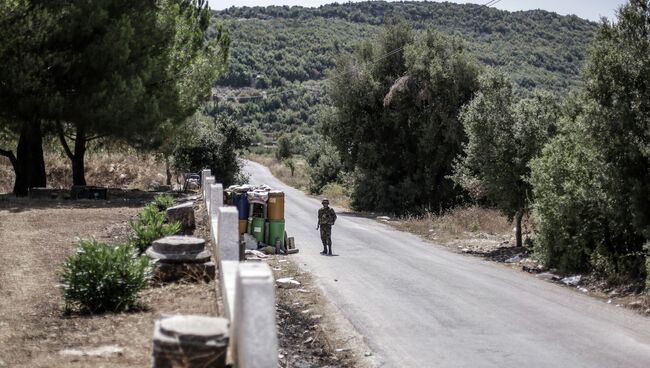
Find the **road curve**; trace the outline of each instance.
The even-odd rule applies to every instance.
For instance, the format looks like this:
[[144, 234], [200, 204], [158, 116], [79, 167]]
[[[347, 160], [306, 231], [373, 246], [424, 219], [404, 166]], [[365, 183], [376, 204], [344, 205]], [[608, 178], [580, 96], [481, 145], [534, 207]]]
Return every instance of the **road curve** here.
[[247, 161], [244, 170], [249, 173], [253, 184], [266, 184], [286, 192], [286, 231], [296, 239], [300, 252], [294, 259], [307, 271], [311, 272], [329, 299], [362, 336], [384, 367], [607, 367], [650, 368], [650, 319], [570, 290], [474, 257], [458, 254], [426, 242], [413, 235], [395, 230], [374, 220], [338, 212], [338, 219], [333, 229], [333, 248], [337, 258], [318, 255], [322, 248], [316, 227], [319, 202], [275, 179], [266, 167]]

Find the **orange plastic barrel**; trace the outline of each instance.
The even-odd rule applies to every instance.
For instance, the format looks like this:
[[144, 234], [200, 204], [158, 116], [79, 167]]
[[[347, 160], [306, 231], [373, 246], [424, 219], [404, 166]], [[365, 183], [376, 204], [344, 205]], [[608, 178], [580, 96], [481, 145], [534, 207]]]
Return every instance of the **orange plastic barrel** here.
[[284, 220], [284, 208], [285, 196], [282, 191], [270, 191], [269, 194], [268, 201], [267, 216], [269, 220]]
[[249, 220], [239, 220], [239, 233], [242, 234], [247, 233], [248, 221]]

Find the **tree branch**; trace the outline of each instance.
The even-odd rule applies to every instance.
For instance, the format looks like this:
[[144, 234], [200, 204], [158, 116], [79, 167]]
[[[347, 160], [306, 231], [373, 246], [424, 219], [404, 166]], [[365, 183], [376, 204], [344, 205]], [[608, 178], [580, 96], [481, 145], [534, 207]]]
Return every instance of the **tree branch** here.
[[0, 155], [3, 156], [7, 157], [10, 161], [15, 171], [17, 167], [17, 160], [12, 150], [5, 150], [0, 148]]
[[71, 160], [74, 159], [74, 155], [66, 141], [66, 137], [64, 132], [63, 127], [60, 121], [56, 121], [56, 128], [58, 137], [63, 147], [66, 154]]
[[86, 138], [86, 140], [87, 142], [98, 139], [106, 137], [108, 135], [97, 135], [97, 136]]

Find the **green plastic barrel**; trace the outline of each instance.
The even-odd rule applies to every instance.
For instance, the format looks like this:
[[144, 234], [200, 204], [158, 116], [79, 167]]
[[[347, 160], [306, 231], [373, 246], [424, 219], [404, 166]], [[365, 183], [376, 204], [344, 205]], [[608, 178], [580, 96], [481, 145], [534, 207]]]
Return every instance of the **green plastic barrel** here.
[[275, 246], [277, 240], [280, 240], [281, 244], [284, 245], [285, 224], [285, 220], [270, 220], [269, 223], [270, 224], [269, 229], [269, 245]]
[[264, 237], [265, 219], [263, 218], [253, 218], [252, 220], [251, 233], [259, 243], [264, 241]]

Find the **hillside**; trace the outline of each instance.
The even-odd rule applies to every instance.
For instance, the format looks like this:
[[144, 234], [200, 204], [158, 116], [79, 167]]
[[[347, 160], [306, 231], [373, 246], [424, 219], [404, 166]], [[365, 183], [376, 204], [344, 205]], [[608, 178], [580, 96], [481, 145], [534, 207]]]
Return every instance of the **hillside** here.
[[[411, 2], [391, 3], [374, 1], [359, 3], [333, 4], [312, 8], [279, 6], [230, 8], [215, 13], [215, 17], [231, 31], [233, 40], [231, 69], [217, 84], [221, 87], [218, 96], [233, 95], [231, 88], [256, 87], [252, 89], [235, 91], [240, 95], [259, 95], [260, 88], [269, 94], [296, 88], [293, 93], [303, 96], [303, 82], [322, 79], [328, 69], [332, 68], [338, 55], [351, 52], [361, 40], [375, 37], [380, 33], [385, 19], [404, 18], [416, 29], [432, 28], [465, 39], [466, 46], [482, 64], [502, 69], [515, 81], [521, 95], [537, 87], [561, 94], [579, 83], [579, 74], [587, 48], [597, 28], [597, 24], [574, 16], [561, 16], [555, 13], [538, 10], [513, 13], [479, 5], [429, 2]], [[286, 93], [267, 99], [256, 98], [239, 102], [233, 101], [222, 105], [231, 115], [266, 131], [286, 130], [288, 126], [304, 125], [314, 115], [322, 94], [322, 87], [317, 85], [309, 88], [305, 101], [294, 101], [296, 96]], [[282, 114], [267, 114], [280, 109]]]

